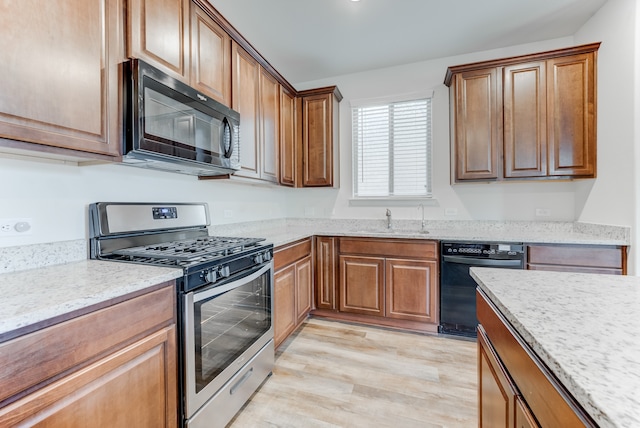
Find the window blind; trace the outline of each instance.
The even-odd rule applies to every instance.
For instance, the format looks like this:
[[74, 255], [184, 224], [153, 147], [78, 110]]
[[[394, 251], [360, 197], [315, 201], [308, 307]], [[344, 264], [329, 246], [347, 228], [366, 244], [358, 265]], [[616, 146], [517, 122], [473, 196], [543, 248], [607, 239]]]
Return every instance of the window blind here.
[[380, 105], [353, 107], [352, 112], [352, 124], [354, 155], [353, 193], [356, 198], [431, 197], [431, 97], [416, 100], [388, 103]]

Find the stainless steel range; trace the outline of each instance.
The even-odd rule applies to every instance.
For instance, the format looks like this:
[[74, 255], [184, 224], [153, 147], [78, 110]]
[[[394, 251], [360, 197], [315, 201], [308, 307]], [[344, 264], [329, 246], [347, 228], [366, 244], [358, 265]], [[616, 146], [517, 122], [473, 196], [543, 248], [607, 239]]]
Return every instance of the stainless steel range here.
[[242, 238], [209, 236], [209, 211], [206, 203], [94, 203], [89, 206], [90, 257], [94, 259], [177, 267], [183, 269], [184, 274], [177, 282], [179, 308], [178, 312], [181, 378], [181, 418], [185, 427], [224, 427], [271, 372], [274, 364], [272, 313], [273, 278], [272, 245], [259, 238]]

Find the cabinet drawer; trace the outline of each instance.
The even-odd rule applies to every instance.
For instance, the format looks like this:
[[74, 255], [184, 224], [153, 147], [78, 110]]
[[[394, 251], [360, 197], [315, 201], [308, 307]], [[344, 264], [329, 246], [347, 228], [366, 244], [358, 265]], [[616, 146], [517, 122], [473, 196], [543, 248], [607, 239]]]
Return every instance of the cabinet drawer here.
[[580, 266], [588, 268], [604, 268], [623, 269], [625, 264], [625, 247], [607, 246], [562, 245], [532, 245], [527, 248], [528, 264], [541, 264], [567, 266]]
[[274, 250], [274, 270], [277, 271], [282, 268], [289, 265], [311, 253], [311, 238], [306, 238], [306, 239], [282, 246], [278, 247]]
[[437, 244], [433, 241], [407, 240], [388, 238], [377, 239], [373, 238], [340, 238], [339, 249], [340, 253], [371, 255], [387, 257], [405, 257], [437, 260]]
[[86, 315], [81, 316], [0, 344], [0, 402], [14, 395], [58, 376], [78, 366], [91, 361], [159, 327], [173, 323], [176, 305], [174, 287], [166, 287]]

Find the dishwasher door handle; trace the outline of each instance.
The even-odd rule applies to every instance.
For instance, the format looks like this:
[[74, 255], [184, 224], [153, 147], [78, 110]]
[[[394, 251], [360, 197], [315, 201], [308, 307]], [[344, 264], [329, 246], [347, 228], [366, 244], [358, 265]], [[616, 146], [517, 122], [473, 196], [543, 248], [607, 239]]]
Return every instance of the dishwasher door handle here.
[[469, 257], [459, 256], [443, 256], [442, 258], [443, 262], [447, 262], [451, 263], [462, 264], [473, 266], [498, 267], [523, 267], [523, 260], [513, 260], [481, 259]]

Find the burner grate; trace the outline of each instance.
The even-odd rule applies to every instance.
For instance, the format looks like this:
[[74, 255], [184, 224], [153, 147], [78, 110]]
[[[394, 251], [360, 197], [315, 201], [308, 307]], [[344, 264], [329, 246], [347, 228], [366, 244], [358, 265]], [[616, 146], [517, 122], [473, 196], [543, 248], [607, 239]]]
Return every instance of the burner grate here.
[[263, 238], [252, 238], [218, 237], [202, 237], [194, 239], [183, 240], [135, 247], [126, 248], [114, 251], [113, 254], [124, 257], [124, 260], [134, 261], [142, 263], [166, 264], [170, 264], [174, 265], [186, 262], [201, 261], [208, 261], [223, 257], [240, 252], [264, 240]]

